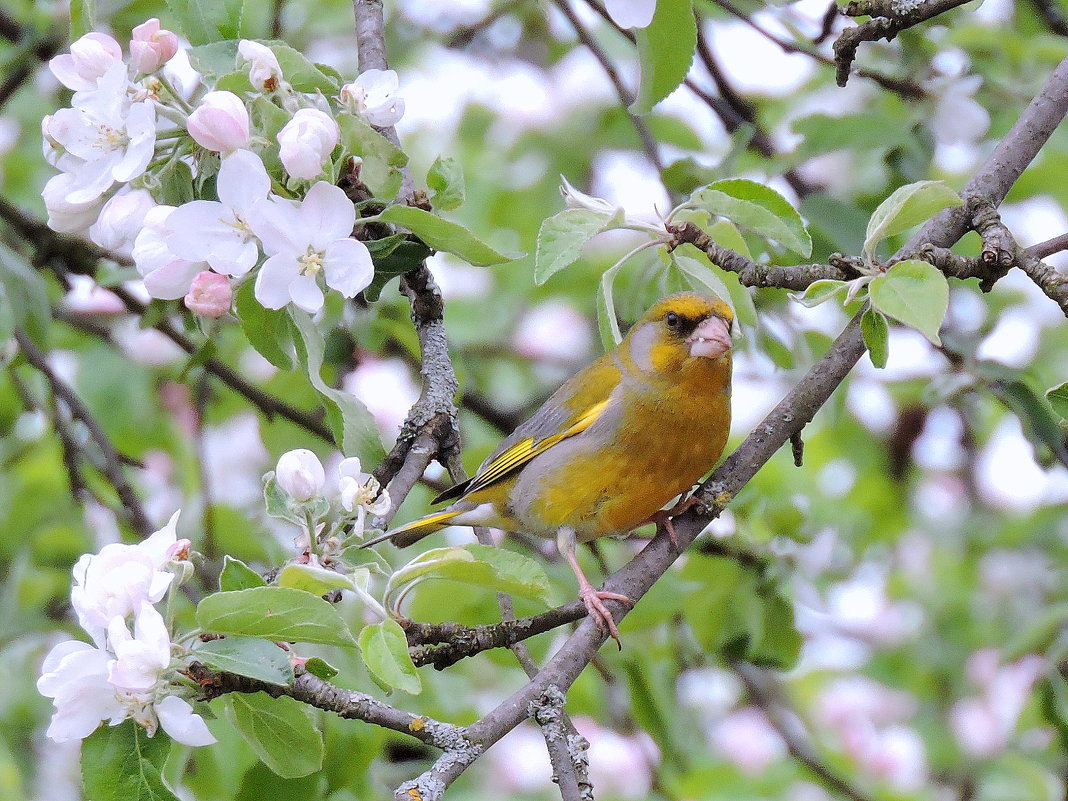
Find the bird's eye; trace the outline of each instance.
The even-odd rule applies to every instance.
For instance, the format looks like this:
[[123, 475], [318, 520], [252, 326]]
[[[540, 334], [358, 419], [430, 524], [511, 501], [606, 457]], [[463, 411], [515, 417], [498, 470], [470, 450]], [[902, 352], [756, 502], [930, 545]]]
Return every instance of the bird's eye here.
[[669, 327], [673, 328], [679, 325], [679, 318], [678, 314], [674, 312], [670, 312], [666, 317], [666, 322]]

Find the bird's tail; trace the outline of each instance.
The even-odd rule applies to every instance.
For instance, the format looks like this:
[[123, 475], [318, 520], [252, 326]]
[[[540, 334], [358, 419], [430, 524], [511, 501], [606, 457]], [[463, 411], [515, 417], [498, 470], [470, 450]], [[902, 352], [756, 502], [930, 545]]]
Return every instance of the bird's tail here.
[[360, 545], [361, 548], [368, 547], [387, 540], [397, 547], [406, 547], [413, 544], [424, 537], [450, 525], [449, 521], [453, 518], [462, 513], [462, 510], [444, 510], [410, 522]]

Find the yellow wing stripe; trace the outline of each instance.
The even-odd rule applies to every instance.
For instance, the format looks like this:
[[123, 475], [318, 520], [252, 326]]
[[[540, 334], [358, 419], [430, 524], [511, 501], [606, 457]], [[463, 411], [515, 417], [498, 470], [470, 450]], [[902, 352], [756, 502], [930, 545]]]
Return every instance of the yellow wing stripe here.
[[554, 434], [537, 441], [532, 438], [527, 438], [516, 443], [500, 453], [485, 469], [475, 476], [464, 494], [467, 495], [496, 483], [515, 470], [558, 443], [587, 429], [601, 414], [609, 403], [605, 400], [591, 407], [571, 425], [562, 432]]

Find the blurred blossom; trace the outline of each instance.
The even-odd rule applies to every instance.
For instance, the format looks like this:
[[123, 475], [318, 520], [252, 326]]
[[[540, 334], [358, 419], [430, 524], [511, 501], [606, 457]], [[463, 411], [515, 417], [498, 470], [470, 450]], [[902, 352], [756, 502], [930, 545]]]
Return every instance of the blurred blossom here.
[[490, 10], [490, 0], [452, 0], [448, 3], [428, 3], [423, 0], [400, 0], [397, 5], [400, 12], [404, 17], [421, 26], [439, 33], [445, 33], [459, 26], [474, 24], [483, 19]]
[[609, 14], [614, 22], [622, 28], [644, 28], [651, 22], [656, 6], [656, 0], [606, 0], [606, 6]]
[[841, 498], [848, 494], [855, 484], [857, 479], [857, 470], [854, 464], [848, 459], [837, 459], [830, 462], [820, 469], [817, 478], [817, 483], [821, 492], [829, 498]]
[[1018, 551], [1005, 549], [995, 549], [983, 555], [979, 564], [980, 583], [984, 593], [995, 598], [1009, 600], [1030, 597], [1038, 605], [1041, 601], [1042, 594], [1056, 586], [1057, 580], [1047, 555], [1037, 550]]
[[1055, 467], [1047, 471], [1036, 463], [1032, 446], [1023, 435], [1018, 418], [1014, 415], [1005, 415], [980, 452], [977, 462], [976, 478], [981, 497], [992, 506], [1023, 511], [1034, 509], [1039, 504], [1062, 503], [1068, 499], [1068, 477], [1063, 468]]
[[981, 76], [972, 75], [965, 77], [942, 78], [929, 82], [927, 88], [935, 100], [935, 109], [928, 123], [932, 134], [939, 144], [954, 144], [977, 141], [985, 135], [990, 125], [990, 114], [973, 97], [982, 84]]
[[519, 354], [530, 359], [546, 361], [577, 362], [585, 360], [590, 354], [593, 343], [593, 335], [590, 323], [586, 317], [578, 312], [572, 304], [562, 299], [553, 299], [541, 303], [526, 312], [518, 323], [512, 338], [513, 345]]
[[319, 177], [339, 140], [340, 132], [337, 124], [331, 116], [317, 109], [305, 108], [297, 111], [289, 122], [278, 132], [277, 139], [280, 146], [279, 157], [288, 174], [293, 178], [304, 179], [313, 179]]
[[241, 58], [250, 63], [249, 79], [251, 83], [257, 90], [270, 92], [275, 90], [278, 86], [278, 82], [282, 77], [282, 72], [277, 58], [272, 50], [267, 46], [255, 41], [244, 39], [238, 45], [238, 53]]
[[676, 694], [680, 705], [694, 710], [704, 726], [709, 727], [728, 713], [742, 697], [743, 688], [739, 679], [729, 671], [714, 667], [700, 667], [686, 670], [679, 675], [676, 684]]
[[928, 470], [937, 471], [950, 471], [958, 469], [963, 465], [965, 457], [961, 440], [964, 433], [964, 427], [958, 412], [946, 406], [938, 406], [927, 416], [922, 433], [913, 444], [912, 453], [918, 465]]
[[901, 643], [915, 635], [922, 621], [922, 610], [915, 602], [893, 601], [886, 594], [887, 577], [883, 569], [870, 563], [861, 566], [850, 580], [835, 584], [830, 588], [827, 598], [827, 609], [835, 626], [842, 632], [873, 645], [892, 645]]
[[230, 283], [230, 279], [223, 275], [208, 271], [204, 271], [197, 274], [193, 280], [188, 293], [183, 300], [184, 305], [190, 310], [199, 315], [210, 318], [218, 318], [227, 314], [230, 310], [233, 299], [233, 291]]
[[87, 315], [121, 315], [126, 313], [126, 307], [122, 300], [112, 292], [100, 286], [90, 276], [74, 275], [69, 275], [69, 282], [70, 288], [63, 298], [63, 307], [73, 313]]
[[131, 255], [135, 240], [142, 229], [146, 214], [157, 205], [151, 194], [146, 189], [132, 189], [124, 187], [104, 204], [97, 219], [89, 229], [89, 239], [106, 249], [128, 257]]
[[358, 367], [343, 378], [342, 385], [343, 389], [359, 398], [368, 408], [382, 432], [389, 438], [396, 437], [411, 407], [419, 397], [419, 386], [413, 378], [410, 369], [404, 361], [397, 358], [381, 359], [362, 356]]
[[70, 52], [55, 56], [49, 63], [49, 68], [56, 78], [68, 88], [75, 91], [85, 91], [97, 88], [97, 81], [106, 74], [114, 64], [121, 62], [122, 56], [121, 47], [114, 38], [104, 33], [89, 32], [71, 44]]
[[1016, 728], [1020, 715], [1028, 701], [1033, 686], [1046, 670], [1046, 661], [1038, 655], [1029, 655], [1009, 664], [998, 666], [998, 654], [990, 648], [974, 652], [969, 659], [967, 670], [968, 677], [980, 690], [980, 694], [962, 699], [953, 706], [949, 713], [949, 724], [954, 737], [963, 751], [972, 757], [985, 758], [993, 756], [1006, 748]]
[[833, 679], [821, 688], [816, 700], [815, 717], [822, 726], [842, 736], [854, 728], [867, 724], [884, 725], [908, 720], [917, 712], [918, 706], [916, 699], [909, 693], [891, 688], [860, 675], [851, 675]]
[[211, 497], [219, 502], [239, 508], [251, 506], [262, 506], [262, 476], [269, 462], [269, 456], [260, 438], [259, 421], [253, 412], [245, 412], [230, 417], [222, 424], [206, 426], [203, 434], [204, 470], [209, 482]]
[[325, 484], [325, 472], [322, 464], [314, 453], [306, 449], [296, 449], [283, 454], [278, 460], [275, 472], [275, 476], [279, 487], [292, 497], [295, 501], [302, 502], [307, 501], [321, 494]]
[[362, 73], [352, 82], [342, 86], [339, 95], [342, 102], [352, 114], [362, 117], [372, 126], [383, 128], [393, 126], [403, 117], [405, 110], [405, 101], [399, 95], [399, 79], [397, 73], [391, 70], [368, 69]]
[[443, 297], [447, 300], [454, 300], [485, 297], [494, 287], [494, 278], [489, 269], [466, 264], [455, 257], [443, 252], [437, 252], [428, 258], [427, 262], [440, 288]]
[[530, 794], [545, 790], [551, 786], [552, 767], [549, 761], [544, 740], [539, 729], [533, 723], [525, 722], [510, 732], [495, 745], [481, 762], [490, 775], [486, 786], [493, 787], [496, 796], [502, 798], [513, 798], [522, 794]]
[[174, 461], [169, 454], [161, 450], [149, 450], [141, 457], [145, 468], [139, 474], [139, 484], [145, 496], [144, 508], [149, 520], [156, 521], [163, 519], [174, 509], [180, 506], [183, 500], [182, 493], [175, 483]]
[[1027, 308], [1011, 308], [1001, 313], [992, 331], [979, 345], [976, 351], [976, 358], [994, 360], [1013, 368], [1022, 369], [1031, 364], [1038, 351], [1040, 328], [1037, 321]]
[[607, 199], [610, 203], [627, 209], [629, 216], [649, 222], [657, 222], [659, 213], [666, 214], [672, 207], [656, 169], [643, 157], [632, 151], [621, 151], [603, 150], [594, 157], [593, 170], [593, 189], [596, 196]]
[[909, 792], [919, 790], [927, 783], [928, 777], [926, 750], [922, 739], [913, 728], [902, 726], [892, 726], [874, 734], [871, 739], [853, 744], [860, 749], [853, 753], [854, 757], [875, 776], [883, 780], [893, 789], [900, 792]]
[[162, 366], [179, 362], [187, 358], [187, 354], [169, 338], [158, 330], [141, 328], [136, 320], [131, 318], [120, 322], [114, 326], [112, 332], [116, 341], [127, 356], [139, 364], [147, 366]]
[[196, 109], [191, 113], [186, 121], [187, 130], [197, 144], [210, 151], [227, 154], [247, 147], [250, 141], [250, 122], [248, 112], [240, 98], [229, 91], [213, 91], [205, 95]]
[[656, 752], [656, 748], [650, 737], [643, 732], [632, 735], [623, 735], [599, 724], [591, 718], [577, 717], [573, 720], [577, 730], [589, 743], [590, 775], [592, 784], [605, 796], [623, 799], [644, 799], [648, 797], [652, 780], [650, 759]]
[[[798, 54], [787, 53], [756, 30], [741, 22], [707, 22], [705, 31], [730, 82], [742, 93], [757, 92], [777, 97], [787, 96], [806, 82], [814, 70], [812, 59]], [[752, 14], [753, 24], [763, 30], [787, 37], [793, 34], [779, 22], [777, 11]]]
[[748, 706], [730, 714], [717, 724], [711, 734], [711, 743], [715, 750], [725, 759], [747, 775], [757, 775], [788, 754], [786, 745], [763, 711], [753, 706]]
[[130, 49], [130, 64], [141, 73], [146, 74], [154, 73], [177, 53], [179, 44], [176, 34], [160, 27], [160, 21], [156, 18], [151, 18], [145, 22], [133, 28], [129, 49]]
[[239, 360], [239, 367], [242, 373], [257, 381], [267, 381], [278, 373], [278, 368], [272, 364], [254, 348], [250, 347], [242, 351]]

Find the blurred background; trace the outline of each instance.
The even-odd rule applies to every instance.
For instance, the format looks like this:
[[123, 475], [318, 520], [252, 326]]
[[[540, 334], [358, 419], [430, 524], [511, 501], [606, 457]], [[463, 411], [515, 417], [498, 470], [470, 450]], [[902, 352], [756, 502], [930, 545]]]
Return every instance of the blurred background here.
[[[1068, 379], [1068, 327], [1056, 305], [1015, 269], [988, 294], [955, 280], [941, 350], [914, 331], [892, 327], [887, 367], [876, 370], [866, 357], [806, 429], [804, 466], [780, 452], [622, 624], [624, 650], [604, 649], [571, 691], [568, 708], [590, 743], [591, 773], [599, 799], [891, 799], [1053, 801], [1068, 793], [1068, 591], [1068, 488], [1064, 424], [1042, 395]], [[438, 154], [461, 160], [468, 199], [452, 216], [498, 248], [532, 252], [540, 222], [561, 209], [560, 177], [649, 221], [710, 179], [739, 176], [767, 182], [792, 201], [809, 223], [817, 263], [835, 252], [859, 254], [867, 218], [878, 203], [904, 182], [940, 177], [959, 190], [1068, 51], [1066, 11], [1058, 2], [994, 0], [966, 6], [885, 42], [864, 45], [848, 86], [835, 87], [830, 44], [852, 21], [828, 14], [828, 1], [698, 0], [699, 47], [689, 80], [642, 121], [654, 145], [646, 148], [600, 59], [609, 61], [631, 100], [639, 75], [634, 46], [597, 1], [386, 0], [388, 55], [407, 108], [397, 129], [418, 184]], [[264, 515], [260, 478], [286, 449], [308, 446], [325, 460], [341, 458], [283, 419], [269, 422], [91, 279], [44, 273], [53, 305], [51, 364], [77, 391], [121, 453], [140, 465], [129, 472], [156, 526], [182, 507], [180, 529], [211, 562], [226, 552], [264, 569], [287, 558], [295, 534]], [[42, 657], [55, 641], [74, 632], [68, 602], [71, 566], [80, 554], [130, 536], [103, 481], [74, 498], [43, 382], [5, 347], [0, 383], [0, 653], [8, 678], [0, 688], [0, 799], [80, 799], [76, 749], [43, 740], [50, 706], [33, 688]], [[497, 268], [476, 268], [440, 254], [430, 260], [446, 300], [446, 323], [459, 376], [466, 467], [470, 470], [566, 377], [600, 353], [593, 297], [601, 273], [634, 244], [625, 231], [595, 239], [579, 263], [535, 287], [529, 258]], [[184, 756], [190, 799], [313, 798], [376, 798], [424, 768], [430, 750], [363, 724], [323, 716], [329, 757], [323, 774], [292, 781], [274, 778], [243, 743], [212, 723], [223, 745]], [[41, 156], [40, 119], [66, 102], [65, 91], [33, 55], [39, 46], [67, 48], [64, 4], [7, 0], [1, 14], [0, 83], [26, 64], [32, 74], [0, 107], [0, 197], [41, 218], [41, 188], [52, 172]], [[849, 317], [834, 303], [807, 310], [778, 290], [759, 290], [736, 347], [732, 446], [737, 444], [823, 353]], [[328, 340], [327, 375], [370, 407], [389, 447], [420, 387], [417, 341], [394, 280], [375, 304], [356, 305]], [[392, 703], [460, 724], [477, 718], [526, 681], [510, 653], [489, 652], [439, 673], [424, 668], [425, 694]], [[281, 0], [249, 6], [262, 17], [263, 38], [279, 38], [348, 77], [357, 73], [351, 6], [339, 0]], [[1068, 133], [1061, 129], [1011, 192], [1001, 215], [1023, 245], [1068, 232]], [[541, 734], [525, 724], [496, 746], [451, 789], [449, 798], [553, 798]], [[302, 408], [314, 409], [318, 398], [304, 375], [279, 372], [248, 346], [238, 326], [215, 330], [216, 355], [250, 381]], [[413, 619], [494, 622], [495, 595], [440, 583], [423, 584], [406, 605]], [[625, 266], [615, 292], [624, 323], [673, 286], [655, 263]], [[163, 2], [98, 0], [99, 25], [121, 40], [149, 16], [168, 17]], [[781, 623], [800, 632], [800, 658], [785, 671], [757, 668], [755, 644]], [[0, 222], [0, 271], [33, 260], [16, 233]], [[342, 684], [374, 691], [355, 658], [331, 651]], [[598, 548], [602, 565], [618, 569], [642, 543], [611, 540]], [[423, 514], [433, 490], [417, 486], [397, 521]], [[567, 565], [550, 565], [559, 602], [573, 591]], [[558, 630], [530, 642], [542, 661], [565, 635]], [[790, 256], [753, 239], [754, 257], [791, 264]], [[613, 3], [613, 18], [625, 26], [645, 3]], [[459, 528], [436, 537], [463, 543], [471, 531]], [[974, 233], [957, 250], [977, 254]], [[542, 548], [521, 538], [508, 547]]]

